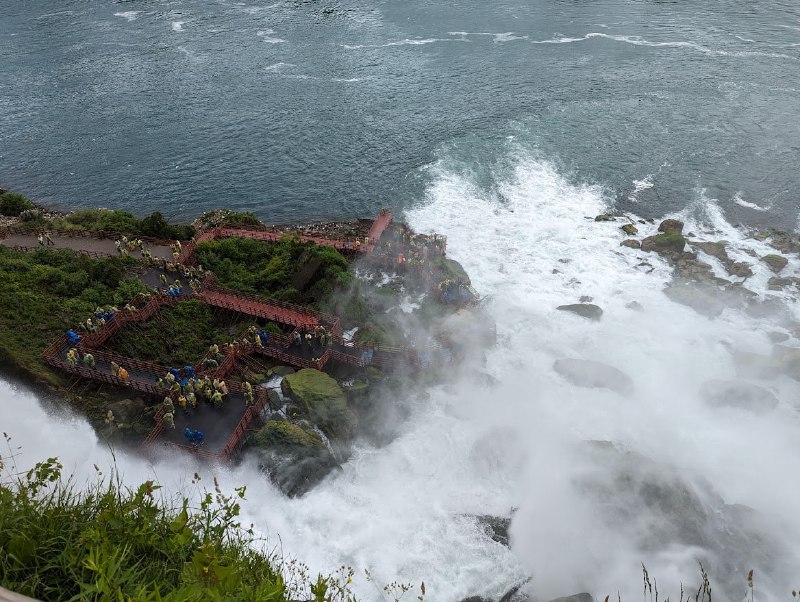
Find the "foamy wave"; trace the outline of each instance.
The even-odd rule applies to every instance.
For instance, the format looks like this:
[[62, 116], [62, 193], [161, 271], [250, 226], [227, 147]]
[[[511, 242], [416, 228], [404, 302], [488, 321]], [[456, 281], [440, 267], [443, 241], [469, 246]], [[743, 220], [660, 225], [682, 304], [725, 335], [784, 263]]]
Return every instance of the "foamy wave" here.
[[453, 31], [448, 33], [448, 35], [465, 37], [472, 36], [487, 36], [492, 37], [494, 42], [500, 43], [517, 40], [526, 40], [530, 36], [524, 35], [518, 35], [513, 32], [496, 33], [490, 32], [475, 32]]
[[257, 31], [257, 36], [262, 38], [262, 41], [266, 43], [271, 43], [273, 44], [286, 42], [286, 40], [280, 38], [272, 37], [270, 36], [276, 32], [270, 28], [266, 30], [261, 30]]
[[123, 12], [118, 12], [113, 15], [124, 18], [130, 22], [136, 20], [137, 16], [142, 11], [127, 11]]
[[346, 49], [352, 50], [366, 48], [378, 48], [413, 45], [424, 45], [442, 42], [465, 41], [467, 40], [447, 38], [426, 38], [424, 39], [406, 39], [398, 41], [390, 42], [383, 44], [364, 44], [354, 45], [342, 44], [341, 46]]
[[613, 35], [599, 32], [591, 32], [580, 38], [557, 37], [547, 40], [535, 40], [530, 43], [537, 44], [557, 44], [581, 42], [595, 38], [602, 38], [632, 45], [659, 48], [686, 48], [710, 55], [740, 57], [748, 57], [753, 56], [794, 60], [800, 60], [800, 57], [793, 56], [781, 53], [773, 53], [757, 51], [736, 51], [716, 50], [692, 41], [670, 41], [658, 42], [644, 39], [638, 36]]
[[741, 195], [741, 192], [738, 192], [734, 195], [733, 200], [737, 205], [751, 209], [756, 211], [765, 212], [771, 210], [771, 205], [765, 206], [760, 206], [755, 203], [744, 200]]
[[332, 81], [342, 83], [354, 83], [362, 81], [362, 79], [360, 78], [332, 78]]
[[277, 72], [287, 67], [293, 67], [297, 65], [283, 62], [279, 62], [265, 67], [264, 68], [265, 71]]
[[186, 21], [174, 21], [171, 23], [171, 27], [173, 31], [179, 32], [183, 30], [183, 25]]

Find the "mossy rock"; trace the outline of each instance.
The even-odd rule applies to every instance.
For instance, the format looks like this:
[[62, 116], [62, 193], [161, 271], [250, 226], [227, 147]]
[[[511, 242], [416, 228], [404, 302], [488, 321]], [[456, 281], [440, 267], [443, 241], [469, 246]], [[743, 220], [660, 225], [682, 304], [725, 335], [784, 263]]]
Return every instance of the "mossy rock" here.
[[345, 393], [335, 380], [323, 372], [313, 369], [302, 369], [296, 373], [286, 376], [281, 384], [284, 394], [290, 397], [305, 415], [330, 437], [338, 439], [348, 439], [352, 437], [355, 429], [355, 416], [347, 405]]
[[761, 258], [761, 262], [762, 261], [767, 264], [772, 271], [776, 273], [780, 272], [788, 263], [787, 258], [781, 255], [770, 254]]
[[621, 228], [625, 234], [629, 235], [630, 236], [635, 236], [638, 232], [638, 230], [635, 225], [631, 224], [626, 224], [622, 226], [621, 227]]
[[641, 246], [642, 251], [654, 251], [661, 254], [666, 254], [670, 255], [682, 253], [687, 241], [678, 231], [673, 230], [643, 239]]
[[284, 377], [295, 373], [295, 369], [288, 366], [274, 366], [267, 371], [267, 377], [270, 378], [277, 376], [282, 376]]
[[470, 284], [470, 279], [467, 273], [461, 264], [454, 260], [440, 256], [433, 259], [432, 262], [433, 267], [440, 272], [444, 280], [455, 280], [462, 279], [466, 284]]
[[673, 219], [668, 219], [661, 222], [658, 228], [658, 232], [669, 233], [674, 233], [681, 234], [684, 227], [684, 223], [682, 221]]
[[271, 420], [250, 439], [250, 444], [261, 449], [280, 448], [294, 448], [294, 452], [304, 448], [314, 454], [325, 447], [322, 441], [313, 431], [304, 429], [294, 423], [283, 421]]
[[350, 403], [355, 403], [364, 401], [369, 395], [370, 385], [364, 381], [357, 380], [352, 383], [352, 385], [345, 387], [345, 391], [347, 398]]

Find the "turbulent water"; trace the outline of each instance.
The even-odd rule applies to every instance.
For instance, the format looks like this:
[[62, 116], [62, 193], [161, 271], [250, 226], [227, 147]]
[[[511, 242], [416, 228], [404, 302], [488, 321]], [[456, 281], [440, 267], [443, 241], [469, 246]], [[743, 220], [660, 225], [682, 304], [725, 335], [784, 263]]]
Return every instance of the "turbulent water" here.
[[[380, 588], [395, 579], [426, 584], [429, 600], [449, 602], [474, 593], [496, 598], [521, 579], [539, 600], [584, 591], [635, 601], [641, 594], [640, 562], [657, 578], [662, 598], [698, 581], [697, 559], [703, 559], [724, 599], [740, 600], [746, 592], [746, 571], [756, 569], [756, 600], [788, 599], [800, 562], [798, 383], [784, 376], [754, 381], [772, 390], [780, 403], [766, 414], [708, 406], [698, 392], [708, 379], [736, 379], [733, 350], [770, 354], [769, 333], [781, 332], [797, 347], [793, 323], [800, 318], [793, 294], [767, 291], [768, 267], [754, 258], [775, 251], [732, 224], [796, 226], [800, 134], [800, 10], [790, 3], [543, 2], [280, 2], [269, 4], [137, 0], [117, 3], [0, 1], [0, 184], [67, 207], [104, 205], [187, 216], [224, 204], [274, 221], [369, 214], [390, 205], [417, 230], [447, 234], [449, 254], [464, 264], [497, 324], [498, 346], [487, 351], [487, 371], [498, 383], [476, 387], [469, 365], [461, 380], [403, 400], [413, 409], [392, 443], [379, 449], [361, 442], [344, 468], [301, 499], [286, 499], [250, 466], [217, 470], [226, 488], [248, 484], [247, 515], [274, 545], [325, 573], [347, 563], [356, 569], [355, 589], [363, 600], [386, 600]], [[663, 293], [672, 269], [655, 255], [620, 247], [619, 223], [597, 223], [590, 219], [614, 206], [644, 217], [674, 214], [701, 240], [728, 240], [731, 257], [754, 265], [746, 285], [774, 309], [759, 318], [734, 308], [711, 320], [669, 300]], [[1, 425], [22, 448], [21, 464], [57, 454], [84, 478], [111, 458], [82, 420], [45, 413], [31, 394], [1, 385]], [[553, 371], [553, 362], [566, 357], [604, 361], [631, 375], [634, 395], [573, 386]], [[195, 467], [185, 457], [149, 464], [125, 455], [116, 458], [129, 483], [155, 475], [172, 490], [187, 490]], [[472, 515], [513, 516], [510, 549], [490, 540]], [[554, 309], [587, 295], [605, 311], [596, 323]], [[782, 275], [798, 275], [798, 261], [792, 256]]]
[[[800, 128], [800, 8], [797, 3], [769, 0], [754, 5], [734, 0], [715, 2], [507, 0], [314, 1], [138, 0], [107, 2], [76, 0], [0, 1], [0, 187], [16, 189], [46, 203], [66, 208], [106, 206], [189, 217], [221, 205], [252, 210], [270, 222], [372, 214], [385, 205], [397, 209], [413, 206], [428, 185], [424, 169], [448, 145], [460, 150], [523, 130], [530, 141], [572, 181], [602, 185], [607, 200], [650, 216], [681, 209], [704, 187], [734, 222], [793, 226], [796, 222]], [[487, 169], [496, 157], [482, 157], [477, 169]]]
[[[532, 575], [531, 592], [541, 600], [586, 589], [601, 598], [619, 590], [626, 601], [641, 596], [640, 563], [645, 563], [664, 594], [676, 597], [681, 584], [695, 584], [699, 573], [695, 559], [703, 559], [725, 599], [738, 599], [746, 593], [746, 570], [757, 570], [757, 599], [785, 599], [800, 564], [798, 498], [798, 383], [784, 376], [761, 382], [781, 399], [775, 410], [764, 414], [706, 405], [697, 392], [706, 380], [736, 378], [732, 350], [770, 353], [769, 332], [786, 332], [786, 316], [754, 318], [732, 308], [713, 321], [667, 299], [662, 290], [672, 270], [656, 256], [620, 247], [619, 224], [588, 221], [605, 207], [600, 188], [573, 186], [552, 166], [510, 139], [492, 150], [507, 166], [488, 188], [466, 163], [451, 158], [431, 165], [425, 197], [405, 216], [414, 228], [447, 233], [449, 254], [463, 262], [480, 291], [490, 296], [486, 308], [497, 322], [498, 346], [487, 353], [487, 370], [499, 382], [477, 388], [469, 366], [461, 383], [446, 384], [408, 402], [413, 410], [392, 443], [379, 449], [361, 443], [344, 468], [301, 499], [288, 500], [249, 466], [218, 471], [226, 487], [249, 484], [246, 516], [279, 548], [308, 562], [314, 571], [333, 571], [343, 563], [356, 568], [355, 590], [366, 600], [382, 600], [381, 586], [396, 579], [426, 583], [429, 600], [455, 601], [471, 593], [497, 597], [517, 581]], [[46, 416], [31, 395], [3, 388], [3, 423], [29, 460], [56, 453], [83, 474], [93, 473], [92, 464], [108, 465], [109, 455], [82, 420]], [[763, 297], [772, 296], [793, 316], [797, 308], [787, 295], [764, 292], [769, 270], [745, 252], [768, 253], [766, 243], [746, 238], [724, 220], [717, 206], [708, 200], [680, 215], [697, 236], [731, 241], [731, 255], [749, 257], [755, 272], [747, 284]], [[633, 396], [573, 386], [553, 371], [553, 361], [564, 357], [601, 360], [627, 372], [635, 383]], [[173, 489], [185, 488], [194, 469], [186, 459], [164, 461], [152, 467], [135, 458], [117, 457], [129, 482], [154, 474]], [[471, 514], [512, 515], [511, 549], [490, 540]], [[606, 311], [601, 321], [595, 323], [554, 309], [588, 295]], [[617, 450], [587, 441], [611, 441]], [[798, 271], [796, 258], [786, 272]], [[642, 310], [627, 307], [635, 300]]]

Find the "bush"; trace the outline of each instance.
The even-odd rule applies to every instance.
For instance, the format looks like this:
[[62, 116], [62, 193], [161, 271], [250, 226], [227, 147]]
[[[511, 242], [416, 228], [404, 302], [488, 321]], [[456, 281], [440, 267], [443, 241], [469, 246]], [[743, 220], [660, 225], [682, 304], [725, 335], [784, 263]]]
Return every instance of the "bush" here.
[[0, 197], [0, 214], [7, 216], [19, 216], [21, 212], [32, 209], [34, 208], [34, 204], [22, 194], [14, 192], [5, 192]]

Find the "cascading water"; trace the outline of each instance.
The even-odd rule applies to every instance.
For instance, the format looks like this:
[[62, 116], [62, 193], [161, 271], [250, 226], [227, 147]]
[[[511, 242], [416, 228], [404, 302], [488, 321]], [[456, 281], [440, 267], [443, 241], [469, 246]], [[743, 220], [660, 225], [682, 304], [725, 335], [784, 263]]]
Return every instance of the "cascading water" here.
[[[771, 353], [770, 332], [793, 336], [786, 320], [729, 309], [713, 320], [669, 300], [662, 291], [671, 278], [671, 268], [658, 255], [620, 247], [619, 223], [592, 220], [608, 209], [600, 188], [573, 185], [552, 166], [509, 140], [502, 153], [508, 163], [487, 186], [469, 169], [441, 161], [430, 167], [426, 199], [404, 216], [414, 229], [448, 235], [448, 254], [463, 263], [479, 292], [490, 297], [486, 308], [497, 324], [498, 345], [487, 351], [487, 366], [462, 366], [459, 379], [405, 399], [412, 411], [393, 441], [379, 448], [361, 442], [343, 468], [300, 499], [287, 499], [247, 462], [236, 468], [201, 468], [218, 474], [225, 488], [248, 484], [248, 502], [243, 509], [245, 522], [253, 522], [274, 545], [308, 563], [313, 571], [332, 572], [343, 563], [356, 569], [355, 591], [363, 600], [383, 600], [382, 586], [396, 579], [416, 584], [425, 580], [429, 600], [455, 601], [473, 593], [497, 598], [512, 585], [532, 575], [528, 588], [540, 600], [587, 590], [601, 598], [619, 591], [624, 601], [641, 596], [641, 562], [657, 578], [662, 595], [676, 597], [681, 583], [695, 583], [699, 574], [695, 559], [702, 558], [730, 600], [745, 595], [747, 569], [757, 569], [756, 600], [785, 599], [791, 588], [785, 570], [800, 566], [800, 516], [795, 510], [800, 488], [793, 470], [799, 465], [797, 382], [785, 376], [754, 381], [772, 390], [780, 403], [766, 414], [708, 405], [697, 392], [708, 379], [736, 379], [732, 350]], [[20, 466], [56, 454], [82, 479], [110, 463], [110, 455], [83, 420], [46, 415], [33, 396], [2, 385], [3, 428], [21, 448]], [[745, 284], [761, 297], [773, 296], [792, 313], [792, 299], [785, 293], [767, 293], [768, 268], [748, 253], [762, 256], [774, 250], [729, 225], [715, 205], [700, 193], [682, 217], [696, 238], [729, 240], [731, 256], [751, 262], [754, 274]], [[601, 361], [625, 372], [633, 381], [632, 395], [574, 386], [553, 370], [554, 361], [565, 358]], [[170, 491], [183, 491], [197, 468], [191, 459], [170, 457], [151, 465], [138, 458], [118, 454], [116, 465], [130, 484], [155, 475]], [[474, 515], [512, 516], [510, 549], [489, 539]], [[554, 308], [588, 297], [605, 311], [596, 323]], [[474, 372], [486, 370], [496, 384], [475, 386]], [[792, 258], [784, 273], [796, 273], [798, 263]], [[655, 233], [655, 225], [638, 225], [644, 234]]]

